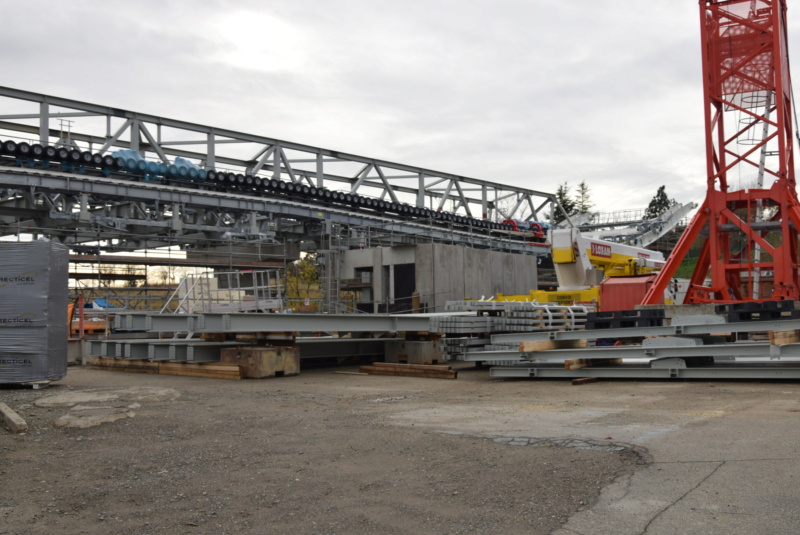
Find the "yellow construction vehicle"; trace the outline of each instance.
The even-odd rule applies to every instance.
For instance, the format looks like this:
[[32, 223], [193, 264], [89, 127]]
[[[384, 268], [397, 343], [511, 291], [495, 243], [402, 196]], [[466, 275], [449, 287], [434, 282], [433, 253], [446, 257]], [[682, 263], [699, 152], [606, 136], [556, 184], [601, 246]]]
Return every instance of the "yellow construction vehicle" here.
[[498, 294], [496, 301], [522, 301], [553, 302], [561, 304], [586, 303], [592, 302], [600, 306], [601, 301], [601, 285], [607, 280], [621, 277], [636, 278], [633, 285], [646, 284], [642, 277], [656, 273], [664, 264], [663, 254], [657, 251], [583, 236], [577, 228], [553, 229], [551, 233], [552, 255], [559, 288], [555, 291], [533, 290], [527, 295], [506, 296]]

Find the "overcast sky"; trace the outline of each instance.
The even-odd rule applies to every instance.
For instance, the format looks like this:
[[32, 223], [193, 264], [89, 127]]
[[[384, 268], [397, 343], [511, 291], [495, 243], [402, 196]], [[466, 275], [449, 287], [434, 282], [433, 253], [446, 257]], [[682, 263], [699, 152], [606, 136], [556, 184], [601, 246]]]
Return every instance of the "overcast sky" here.
[[[0, 0], [3, 22], [0, 43], [1, 85], [220, 127], [553, 193], [560, 183], [588, 183], [596, 211], [644, 208], [661, 184], [678, 202], [701, 201], [706, 190], [698, 2], [694, 0], [607, 0], [382, 1], [378, 0], [167, 1], [163, 0], [103, 1]], [[800, 13], [789, 9], [791, 50], [800, 45]]]

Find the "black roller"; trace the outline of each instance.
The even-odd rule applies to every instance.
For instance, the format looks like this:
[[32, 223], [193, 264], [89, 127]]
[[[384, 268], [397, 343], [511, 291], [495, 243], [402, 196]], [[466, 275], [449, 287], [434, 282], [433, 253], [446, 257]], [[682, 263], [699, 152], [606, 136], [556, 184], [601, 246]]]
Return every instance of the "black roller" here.
[[16, 154], [17, 143], [12, 140], [7, 140], [2, 143], [2, 152], [8, 155], [12, 155]]
[[42, 145], [38, 143], [31, 145], [31, 156], [37, 159], [44, 159], [45, 149]]
[[116, 160], [110, 155], [106, 155], [102, 157], [102, 167], [105, 169], [114, 169], [116, 166]]
[[44, 154], [43, 158], [47, 160], [56, 160], [58, 155], [58, 150], [54, 147], [50, 146], [46, 146], [45, 148], [44, 146]]
[[17, 144], [16, 151], [17, 155], [23, 158], [27, 158], [31, 157], [31, 145], [25, 142], [20, 142], [22, 143]]
[[91, 162], [94, 166], [99, 168], [103, 166], [103, 155], [102, 155], [98, 153], [95, 153], [91, 155]]
[[305, 185], [303, 185], [299, 188], [299, 192], [304, 196], [309, 196], [310, 192], [310, 190], [309, 186]]
[[70, 151], [63, 147], [57, 149], [57, 156], [56, 156], [59, 161], [66, 162], [70, 161]]
[[80, 154], [80, 163], [83, 165], [92, 165], [93, 163], [93, 155], [91, 152], [87, 151], [82, 151]]
[[345, 196], [344, 202], [349, 205], [353, 205], [355, 201], [355, 199], [353, 195], [349, 193], [348, 192]]
[[77, 164], [81, 163], [82, 159], [81, 152], [77, 150], [70, 150], [68, 156], [68, 161], [72, 163]]
[[260, 190], [263, 189], [264, 185], [264, 180], [260, 177], [253, 177], [253, 183], [256, 188]]
[[254, 178], [252, 175], [246, 174], [245, 177], [244, 183], [248, 186], [250, 187], [254, 186]]
[[317, 198], [319, 193], [319, 189], [313, 186], [312, 185], [309, 189], [308, 195], [312, 197]]

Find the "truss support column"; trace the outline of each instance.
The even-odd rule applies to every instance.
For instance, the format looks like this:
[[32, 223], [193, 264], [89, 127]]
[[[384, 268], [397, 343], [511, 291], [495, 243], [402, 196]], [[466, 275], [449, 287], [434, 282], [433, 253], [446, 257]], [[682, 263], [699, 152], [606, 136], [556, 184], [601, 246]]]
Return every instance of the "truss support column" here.
[[39, 132], [39, 143], [46, 147], [49, 143], [49, 104], [46, 102], [41, 102], [40, 105]]
[[214, 168], [216, 164], [215, 159], [215, 134], [213, 130], [207, 134], [206, 150], [205, 169], [209, 170]]

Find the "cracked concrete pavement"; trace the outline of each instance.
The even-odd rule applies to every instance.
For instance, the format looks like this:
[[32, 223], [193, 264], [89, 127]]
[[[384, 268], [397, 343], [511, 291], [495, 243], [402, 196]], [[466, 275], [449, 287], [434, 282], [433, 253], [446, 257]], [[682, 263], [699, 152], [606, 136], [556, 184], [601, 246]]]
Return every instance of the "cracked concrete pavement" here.
[[[323, 411], [357, 410], [358, 422], [380, 422], [378, 435], [405, 436], [401, 430], [424, 437], [462, 435], [504, 445], [513, 450], [502, 454], [503, 461], [513, 459], [520, 472], [537, 462], [535, 452], [554, 448], [599, 449], [612, 452], [627, 450], [636, 453], [637, 468], [604, 487], [598, 498], [582, 502], [558, 520], [565, 521], [552, 535], [723, 535], [795, 534], [800, 520], [800, 501], [795, 494], [800, 472], [800, 382], [718, 381], [602, 381], [577, 387], [560, 380], [493, 380], [485, 369], [461, 369], [458, 381], [342, 375], [323, 370], [310, 371], [292, 380], [212, 384], [199, 379], [166, 377], [143, 378], [84, 370], [70, 375], [77, 388], [94, 384], [88, 380], [105, 382], [107, 388], [36, 394], [38, 401], [29, 403], [30, 409], [71, 415], [122, 418], [108, 425], [124, 428], [159, 413], [155, 407], [158, 401], [180, 400], [189, 406], [205, 399], [202, 411], [211, 411], [213, 421], [226, 421], [228, 410], [237, 403], [200, 393], [213, 388], [252, 402], [282, 400], [281, 411], [297, 406], [305, 419], [311, 406], [322, 425], [334, 414]], [[508, 483], [495, 466], [487, 470], [486, 482], [502, 486]], [[498, 532], [488, 520], [471, 532]], [[541, 501], [544, 490], [524, 495], [529, 499]], [[498, 461], [494, 456], [480, 459], [481, 465]], [[584, 470], [576, 478], [592, 483]], [[7, 398], [16, 399], [16, 391], [7, 391]], [[570, 497], [567, 493], [558, 497], [558, 504]], [[520, 532], [526, 526], [508, 522]], [[138, 382], [160, 385], [131, 387]], [[309, 398], [308, 405], [297, 404]]]
[[[693, 424], [672, 428], [657, 436], [634, 439], [633, 443], [647, 448], [653, 461], [645, 468], [606, 487], [595, 507], [576, 513], [555, 535], [622, 535], [713, 534], [740, 535], [797, 533], [800, 519], [800, 503], [795, 490], [800, 478], [800, 432], [797, 410], [797, 385], [776, 383], [742, 383], [709, 385], [739, 397], [721, 415]], [[723, 405], [723, 399], [709, 399], [705, 405]]]
[[628, 445], [645, 453], [648, 465], [629, 476], [622, 477], [604, 489], [598, 501], [571, 516], [553, 535], [729, 535], [792, 534], [800, 532], [800, 501], [795, 490], [800, 478], [800, 384], [787, 382], [729, 381], [605, 381], [577, 387], [561, 381], [496, 381], [491, 385], [498, 391], [518, 390], [519, 398], [503, 407], [474, 398], [458, 406], [410, 407], [391, 416], [396, 420], [456, 432], [479, 432], [514, 438], [505, 443], [522, 446], [546, 439], [564, 440], [568, 438]]

